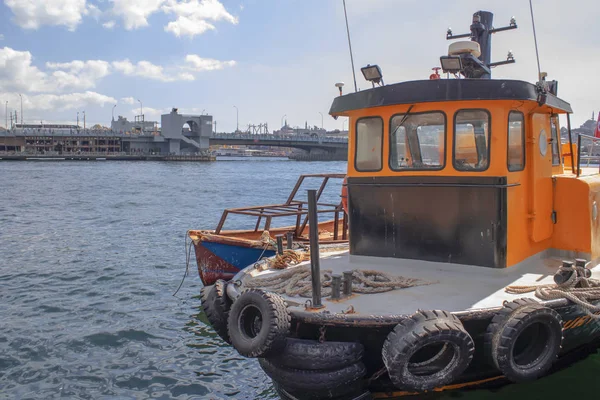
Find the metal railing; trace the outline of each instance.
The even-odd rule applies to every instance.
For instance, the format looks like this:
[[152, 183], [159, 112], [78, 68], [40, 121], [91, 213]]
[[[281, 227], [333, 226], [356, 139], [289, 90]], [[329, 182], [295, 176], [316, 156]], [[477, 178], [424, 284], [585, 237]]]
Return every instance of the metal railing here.
[[[589, 167], [591, 161], [598, 161], [598, 173], [600, 173], [600, 138], [583, 134], [578, 134], [577, 145], [577, 164], [576, 174], [578, 178], [581, 174], [581, 163], [582, 159], [587, 162], [587, 166]], [[592, 141], [587, 146], [585, 150], [586, 151], [585, 156], [582, 146], [582, 139]], [[594, 151], [596, 147], [596, 144], [598, 144], [598, 155], [594, 155]]]

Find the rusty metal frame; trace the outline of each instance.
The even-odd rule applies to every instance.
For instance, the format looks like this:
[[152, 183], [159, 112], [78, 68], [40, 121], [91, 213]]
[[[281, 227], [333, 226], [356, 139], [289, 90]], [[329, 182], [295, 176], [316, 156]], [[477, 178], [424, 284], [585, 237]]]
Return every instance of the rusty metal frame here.
[[294, 199], [306, 178], [321, 178], [322, 180], [317, 193], [317, 213], [322, 214], [333, 214], [333, 218], [335, 222], [334, 231], [334, 240], [337, 240], [339, 236], [339, 229], [337, 225], [340, 218], [339, 214], [342, 213], [342, 221], [343, 225], [342, 240], [347, 240], [347, 217], [344, 212], [341, 204], [318, 203], [319, 198], [324, 191], [330, 179], [343, 179], [346, 174], [306, 174], [299, 177], [286, 202], [282, 204], [275, 204], [247, 207], [225, 209], [215, 230], [215, 234], [220, 234], [227, 219], [230, 214], [244, 215], [248, 216], [257, 217], [254, 232], [259, 231], [263, 218], [265, 221], [264, 226], [264, 230], [270, 230], [272, 218], [296, 216], [296, 223], [294, 231], [294, 237], [300, 237], [304, 231], [308, 223], [308, 202]]

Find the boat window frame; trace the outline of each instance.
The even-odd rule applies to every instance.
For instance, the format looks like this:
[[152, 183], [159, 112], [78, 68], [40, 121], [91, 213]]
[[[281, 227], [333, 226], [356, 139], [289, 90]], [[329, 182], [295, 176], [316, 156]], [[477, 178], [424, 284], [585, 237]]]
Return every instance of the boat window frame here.
[[559, 126], [559, 120], [557, 114], [550, 114], [550, 127], [551, 133], [550, 131], [552, 141], [551, 145], [552, 153], [552, 167], [561, 166], [561, 140]]
[[[463, 108], [455, 111], [453, 118], [453, 137], [452, 160], [452, 165], [454, 169], [458, 172], [485, 172], [490, 168], [492, 160], [491, 157], [492, 122], [492, 116], [491, 112], [487, 109], [483, 108]], [[488, 161], [486, 169], [463, 169], [457, 168], [456, 159], [456, 133], [457, 131], [456, 126], [457, 115], [461, 112], [465, 111], [481, 111], [485, 112], [488, 116], [488, 124], [487, 157]]]
[[[388, 158], [388, 166], [393, 172], [414, 171], [439, 171], [446, 168], [447, 147], [448, 119], [446, 113], [442, 110], [426, 110], [428, 111], [414, 112], [400, 112], [392, 115], [389, 119], [389, 123], [388, 128], [389, 132], [388, 136], [389, 138], [388, 143], [389, 147]], [[443, 146], [444, 144], [444, 151], [442, 163], [439, 167], [431, 168], [394, 168], [391, 163], [392, 159], [392, 121], [396, 116], [405, 115], [409, 118], [414, 115], [427, 114], [431, 113], [442, 113], [444, 120], [444, 131], [443, 135], [444, 139]]]
[[[383, 163], [384, 149], [384, 134], [385, 122], [383, 117], [379, 115], [373, 115], [361, 117], [357, 119], [354, 125], [354, 163], [354, 168], [356, 172], [379, 172], [383, 170], [384, 162]], [[358, 144], [359, 144], [358, 137], [358, 125], [360, 121], [365, 119], [377, 119], [381, 120], [381, 138], [380, 165], [379, 169], [368, 169], [366, 170], [357, 168], [357, 164]]]
[[[522, 111], [512, 110], [508, 112], [507, 123], [507, 168], [508, 172], [517, 172], [525, 170], [527, 157], [526, 154], [526, 138], [525, 115]], [[522, 152], [522, 158], [523, 160], [521, 168], [511, 169], [511, 167], [509, 155], [510, 151], [510, 144], [509, 140], [510, 136], [510, 117], [512, 113], [517, 114], [521, 114], [522, 118], [522, 128], [521, 126], [522, 136], [521, 144]]]

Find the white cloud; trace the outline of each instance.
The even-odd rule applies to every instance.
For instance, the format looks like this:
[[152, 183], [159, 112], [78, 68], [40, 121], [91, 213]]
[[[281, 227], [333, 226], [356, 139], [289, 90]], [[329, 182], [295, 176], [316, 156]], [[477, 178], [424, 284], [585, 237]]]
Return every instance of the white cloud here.
[[165, 82], [170, 82], [182, 80], [186, 80], [190, 81], [195, 79], [193, 75], [187, 72], [180, 71], [179, 69], [174, 67], [169, 69], [168, 73], [165, 73], [165, 68], [159, 66], [147, 61], [140, 61], [135, 64], [126, 59], [126, 60], [113, 62], [112, 65], [116, 70], [128, 76], [137, 76]]
[[97, 20], [102, 16], [102, 11], [96, 6], [92, 4], [87, 4], [84, 14], [85, 15], [89, 16]]
[[[175, 19], [167, 24], [164, 29], [179, 37], [184, 36], [194, 37], [207, 31], [216, 29], [212, 22], [225, 21], [234, 24], [238, 24], [238, 18], [229, 13], [219, 0], [111, 0], [112, 8], [102, 10], [96, 5], [91, 3], [87, 0], [4, 0], [5, 4], [14, 14], [14, 22], [25, 29], [37, 29], [42, 25], [57, 26], [64, 26], [73, 32], [82, 21], [83, 17], [90, 17], [99, 21], [101, 17], [110, 15], [122, 19], [124, 28], [128, 30], [138, 29], [149, 25], [148, 19], [153, 13], [161, 12], [174, 15]], [[116, 21], [111, 19], [101, 25], [108, 30], [114, 28]]]
[[47, 79], [47, 75], [36, 67], [32, 65], [32, 56], [30, 52], [26, 51], [18, 51], [8, 47], [0, 48], [0, 91], [44, 91], [50, 89]]
[[126, 98], [121, 98], [120, 101], [121, 103], [128, 104], [130, 105], [135, 104], [136, 100], [135, 98], [131, 97], [124, 97]]
[[130, 30], [141, 28], [149, 25], [147, 18], [152, 14], [158, 11], [165, 0], [113, 0], [113, 5], [112, 12], [113, 14], [122, 18], [124, 23], [125, 29]]
[[[115, 98], [92, 91], [87, 91], [83, 92], [79, 92], [63, 94], [49, 94], [23, 95], [23, 105], [24, 109], [29, 111], [34, 110], [42, 111], [46, 110], [61, 111], [73, 109], [80, 109], [86, 106], [98, 106], [102, 107], [106, 104], [113, 104], [117, 102]], [[20, 98], [18, 93], [8, 93], [6, 96], [11, 104], [19, 104]]]
[[82, 15], [86, 15], [89, 11], [86, 8], [86, 0], [5, 0], [4, 4], [13, 11], [15, 23], [25, 29], [36, 29], [43, 25], [65, 26], [70, 30], [75, 30], [77, 26], [81, 23]]
[[56, 90], [62, 90], [66, 88], [94, 88], [97, 81], [110, 74], [110, 63], [100, 60], [94, 60], [82, 61], [76, 60], [66, 63], [46, 63], [47, 69], [55, 70], [51, 76]]
[[115, 98], [90, 91], [87, 91], [82, 93], [74, 93], [57, 95], [53, 94], [42, 94], [29, 97], [32, 103], [34, 108], [42, 110], [63, 110], [80, 108], [83, 106], [99, 106], [103, 107], [106, 104], [113, 104], [117, 102]]
[[110, 66], [108, 62], [99, 60], [73, 61], [66, 63], [46, 63], [47, 72], [41, 70], [32, 64], [33, 57], [29, 51], [19, 51], [8, 47], [0, 48], [0, 91], [45, 92], [59, 92], [67, 90], [78, 90], [95, 88], [97, 81], [110, 74]]
[[196, 35], [200, 35], [208, 30], [214, 30], [215, 26], [203, 20], [195, 20], [185, 16], [181, 16], [175, 21], [169, 22], [167, 26], [165, 26], [165, 31], [172, 32], [175, 36], [179, 37], [184, 36], [188, 36], [192, 37]]
[[188, 68], [198, 72], [216, 70], [220, 70], [226, 67], [232, 67], [236, 65], [236, 61], [232, 60], [228, 61], [221, 61], [213, 59], [206, 58], [202, 58], [197, 55], [191, 54], [186, 56], [185, 60], [187, 64]]
[[167, 0], [167, 2], [161, 9], [166, 13], [172, 13], [177, 16], [176, 20], [168, 23], [165, 27], [165, 31], [174, 33], [177, 37], [186, 36], [192, 37], [201, 34], [209, 30], [214, 30], [216, 26], [206, 21], [225, 21], [235, 25], [238, 23], [238, 19], [229, 13], [220, 1], [216, 0], [187, 0], [183, 1], [171, 0]]
[[103, 27], [107, 29], [113, 29], [117, 23], [113, 20], [110, 21], [106, 22], [102, 24]]
[[46, 62], [44, 71], [33, 64], [33, 55], [28, 51], [19, 51], [8, 47], [0, 48], [0, 92], [31, 92], [62, 93], [75, 90], [85, 90], [95, 88], [98, 82], [105, 77], [116, 71], [127, 76], [135, 76], [164, 82], [185, 81], [194, 81], [196, 73], [221, 69], [235, 65], [235, 61], [223, 61], [202, 58], [197, 55], [186, 55], [185, 62], [164, 67], [144, 60], [134, 63], [127, 59], [118, 61], [90, 60], [85, 61], [77, 60], [66, 62]]

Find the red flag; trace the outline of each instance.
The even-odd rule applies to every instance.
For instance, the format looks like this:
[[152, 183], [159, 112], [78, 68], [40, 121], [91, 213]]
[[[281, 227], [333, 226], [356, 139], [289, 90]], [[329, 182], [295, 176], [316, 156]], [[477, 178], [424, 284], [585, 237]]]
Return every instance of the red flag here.
[[600, 138], [600, 111], [598, 114], [598, 120], [597, 122], [594, 136], [598, 138]]

